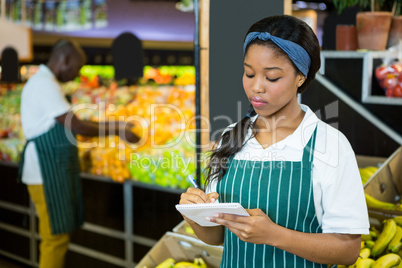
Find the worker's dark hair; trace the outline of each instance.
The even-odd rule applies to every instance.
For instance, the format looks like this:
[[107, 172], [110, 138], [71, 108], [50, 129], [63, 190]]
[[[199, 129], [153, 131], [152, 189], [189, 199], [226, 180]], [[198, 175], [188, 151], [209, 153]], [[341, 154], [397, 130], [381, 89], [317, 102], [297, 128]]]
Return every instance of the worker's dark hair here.
[[61, 55], [74, 56], [82, 57], [85, 62], [85, 54], [82, 49], [78, 43], [72, 40], [68, 39], [59, 39], [55, 44], [52, 49], [51, 54], [49, 60], [50, 61], [58, 59]]

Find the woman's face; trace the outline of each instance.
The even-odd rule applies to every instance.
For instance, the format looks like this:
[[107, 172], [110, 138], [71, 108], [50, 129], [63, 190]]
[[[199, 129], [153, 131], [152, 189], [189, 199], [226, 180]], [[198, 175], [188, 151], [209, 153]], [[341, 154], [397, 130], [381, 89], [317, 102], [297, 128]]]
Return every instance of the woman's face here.
[[297, 104], [297, 88], [301, 85], [304, 80], [304, 75], [297, 74], [289, 58], [283, 55], [279, 55], [275, 54], [275, 50], [263, 45], [253, 44], [248, 49], [244, 61], [244, 65], [243, 86], [249, 100], [257, 113], [261, 116], [272, 116], [288, 105], [292, 105]]

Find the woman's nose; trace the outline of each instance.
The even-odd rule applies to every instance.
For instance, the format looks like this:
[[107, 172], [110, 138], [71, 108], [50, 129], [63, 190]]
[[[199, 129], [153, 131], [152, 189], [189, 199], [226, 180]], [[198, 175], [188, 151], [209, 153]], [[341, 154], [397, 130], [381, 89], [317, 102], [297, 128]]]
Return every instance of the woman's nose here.
[[255, 77], [255, 78], [252, 85], [252, 90], [256, 93], [264, 93], [265, 91], [264, 87], [263, 80], [264, 79], [260, 78]]

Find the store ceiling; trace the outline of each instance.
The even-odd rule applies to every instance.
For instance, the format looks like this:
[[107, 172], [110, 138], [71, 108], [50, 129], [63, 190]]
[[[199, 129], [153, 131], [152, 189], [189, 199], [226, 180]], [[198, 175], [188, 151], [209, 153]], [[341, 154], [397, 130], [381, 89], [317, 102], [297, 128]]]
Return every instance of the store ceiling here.
[[35, 36], [42, 36], [41, 40], [44, 40], [43, 36], [48, 36], [50, 41], [56, 36], [67, 36], [81, 38], [90, 38], [113, 39], [123, 32], [130, 32], [136, 35], [140, 39], [144, 41], [181, 42], [193, 42], [194, 35], [195, 21], [194, 13], [189, 13], [180, 11], [175, 8], [176, 1], [145, 1], [123, 0], [107, 0], [108, 10], [108, 26], [104, 28], [69, 32], [54, 32], [34, 31], [34, 44], [35, 42]]

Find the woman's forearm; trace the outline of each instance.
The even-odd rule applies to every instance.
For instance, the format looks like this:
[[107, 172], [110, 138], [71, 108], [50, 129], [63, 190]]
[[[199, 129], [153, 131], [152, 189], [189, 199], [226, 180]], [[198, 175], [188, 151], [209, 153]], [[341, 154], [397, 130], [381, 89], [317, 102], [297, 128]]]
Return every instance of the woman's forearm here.
[[351, 265], [356, 261], [359, 255], [360, 249], [361, 235], [325, 233], [305, 233], [287, 229], [278, 225], [278, 233], [277, 231], [278, 238], [273, 245], [274, 246], [308, 260], [316, 263], [329, 264], [340, 264]]
[[222, 245], [224, 240], [223, 241], [224, 235], [224, 228], [223, 226], [205, 227], [201, 226], [196, 223], [195, 223], [190, 220], [186, 219], [189, 224], [192, 228], [199, 239], [204, 242], [211, 245]]

